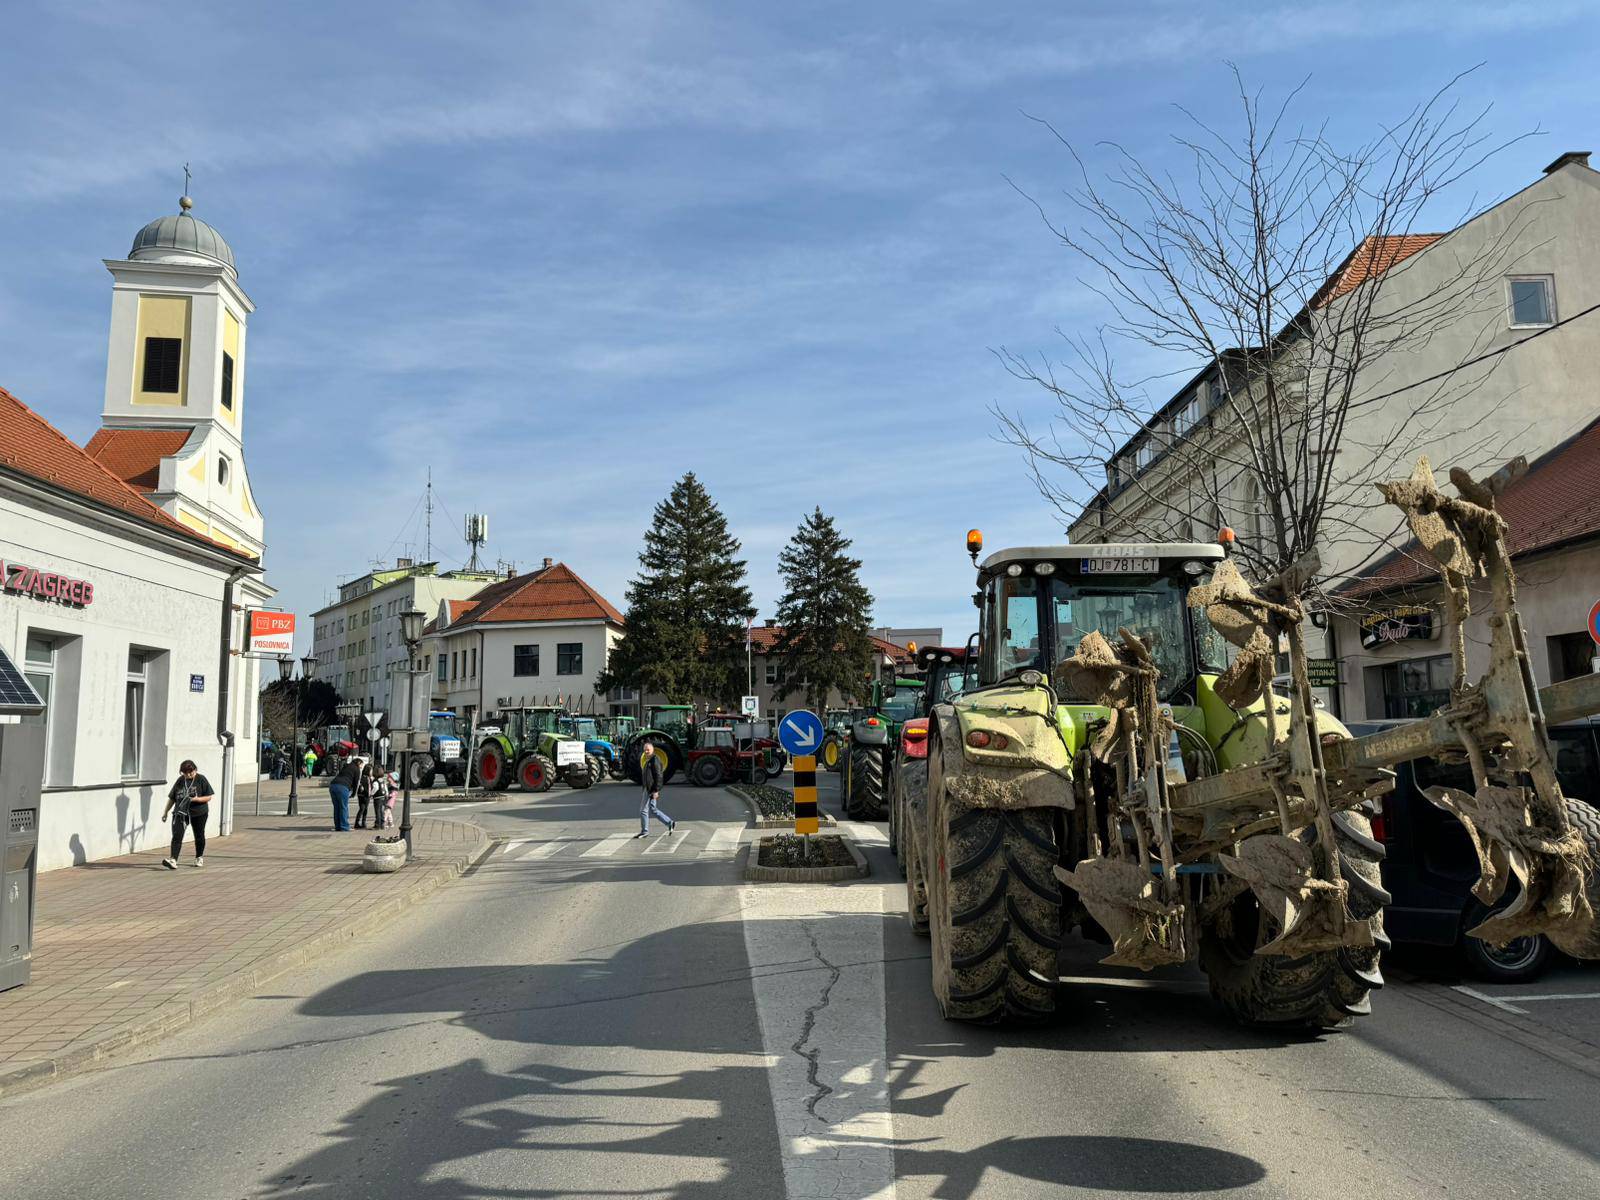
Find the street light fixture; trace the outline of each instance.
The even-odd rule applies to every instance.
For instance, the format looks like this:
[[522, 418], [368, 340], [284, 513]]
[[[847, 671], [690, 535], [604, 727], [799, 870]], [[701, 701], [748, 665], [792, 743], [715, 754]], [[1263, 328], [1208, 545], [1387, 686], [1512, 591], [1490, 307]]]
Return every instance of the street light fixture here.
[[412, 855], [411, 793], [411, 776], [410, 767], [413, 734], [412, 725], [417, 708], [414, 695], [417, 676], [416, 668], [418, 647], [422, 637], [427, 614], [421, 610], [413, 608], [400, 613], [401, 634], [407, 650], [406, 672], [408, 681], [406, 692], [407, 710], [404, 717], [404, 728], [402, 736], [405, 740], [400, 762], [403, 790], [401, 834], [406, 846], [406, 861], [410, 862]]

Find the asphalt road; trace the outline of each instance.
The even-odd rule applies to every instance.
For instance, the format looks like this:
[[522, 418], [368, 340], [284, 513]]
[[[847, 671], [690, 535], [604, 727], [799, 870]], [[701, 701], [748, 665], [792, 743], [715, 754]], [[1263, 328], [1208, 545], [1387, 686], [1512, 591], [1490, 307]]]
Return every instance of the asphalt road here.
[[[1240, 1029], [1210, 1005], [1198, 973], [1172, 970], [1152, 979], [1095, 967], [1101, 948], [1078, 944], [1065, 955], [1066, 1013], [1051, 1029], [999, 1032], [944, 1023], [927, 990], [927, 944], [906, 929], [899, 876], [885, 849], [871, 848], [874, 876], [848, 886], [796, 888], [741, 884], [733, 857], [744, 809], [724, 792], [669, 787], [663, 801], [685, 832], [636, 841], [636, 793], [624, 784], [566, 791], [464, 811], [508, 841], [491, 859], [409, 916], [168, 1041], [92, 1074], [0, 1104], [0, 1161], [6, 1197], [659, 1197], [893, 1196], [938, 1198], [1231, 1193], [1251, 1197], [1594, 1196], [1600, 1172], [1600, 1040], [1592, 1033], [1600, 999], [1487, 1003], [1436, 979], [1391, 985], [1356, 1031], [1310, 1039]], [[1523, 989], [1472, 989], [1485, 996], [1600, 991], [1595, 971], [1575, 971]]]

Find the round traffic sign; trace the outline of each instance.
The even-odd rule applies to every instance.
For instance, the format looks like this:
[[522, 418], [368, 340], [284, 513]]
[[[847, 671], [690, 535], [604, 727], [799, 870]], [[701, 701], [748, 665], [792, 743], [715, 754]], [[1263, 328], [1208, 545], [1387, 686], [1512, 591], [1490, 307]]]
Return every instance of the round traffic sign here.
[[809, 756], [817, 753], [825, 732], [823, 722], [816, 714], [806, 710], [797, 710], [786, 715], [779, 726], [779, 740], [784, 750], [793, 756]]
[[1600, 645], [1600, 600], [1597, 600], [1588, 613], [1588, 631], [1591, 637], [1596, 643]]

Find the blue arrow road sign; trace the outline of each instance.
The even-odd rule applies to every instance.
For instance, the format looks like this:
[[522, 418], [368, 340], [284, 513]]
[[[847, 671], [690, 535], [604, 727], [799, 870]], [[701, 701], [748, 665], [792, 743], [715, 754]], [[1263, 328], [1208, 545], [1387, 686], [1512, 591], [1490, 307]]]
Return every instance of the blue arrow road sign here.
[[778, 729], [780, 745], [791, 755], [816, 755], [825, 732], [823, 722], [816, 714], [806, 710], [798, 710], [785, 716]]

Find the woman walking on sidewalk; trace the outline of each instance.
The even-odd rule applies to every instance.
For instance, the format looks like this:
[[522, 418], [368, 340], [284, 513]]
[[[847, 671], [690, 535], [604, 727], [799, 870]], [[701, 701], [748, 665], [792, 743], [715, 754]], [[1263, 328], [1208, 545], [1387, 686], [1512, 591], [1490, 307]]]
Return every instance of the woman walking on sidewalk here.
[[349, 814], [349, 799], [368, 763], [362, 757], [352, 757], [329, 784], [329, 792], [333, 806], [333, 827], [335, 831], [347, 831], [351, 829]]
[[176, 871], [183, 842], [186, 825], [193, 828], [195, 851], [195, 867], [204, 867], [205, 831], [209, 813], [209, 800], [214, 793], [209, 781], [198, 773], [196, 764], [191, 760], [185, 760], [179, 767], [179, 778], [170, 790], [161, 818], [164, 823], [173, 814], [170, 856], [163, 860], [163, 866]]

